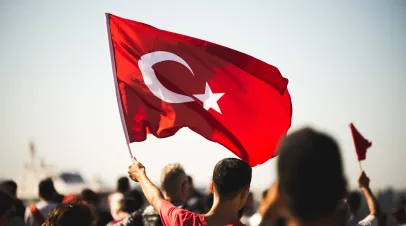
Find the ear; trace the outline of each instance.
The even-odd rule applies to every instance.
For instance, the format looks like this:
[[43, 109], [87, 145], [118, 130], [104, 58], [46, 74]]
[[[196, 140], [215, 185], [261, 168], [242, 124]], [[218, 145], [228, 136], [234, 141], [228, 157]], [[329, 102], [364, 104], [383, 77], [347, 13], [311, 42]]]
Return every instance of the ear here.
[[213, 181], [210, 181], [209, 185], [210, 191], [214, 196], [214, 185]]
[[182, 193], [190, 193], [188, 192], [189, 190], [188, 183], [187, 182], [183, 182], [185, 183], [182, 183], [181, 188]]
[[250, 187], [246, 187], [248, 188], [243, 188], [245, 189], [241, 192], [240, 197], [241, 200], [248, 200], [248, 196], [250, 191]]

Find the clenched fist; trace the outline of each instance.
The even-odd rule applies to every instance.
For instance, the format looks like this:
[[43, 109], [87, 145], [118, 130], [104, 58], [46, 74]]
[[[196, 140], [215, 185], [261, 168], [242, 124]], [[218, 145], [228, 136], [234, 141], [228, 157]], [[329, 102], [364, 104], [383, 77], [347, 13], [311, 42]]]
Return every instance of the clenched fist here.
[[145, 167], [139, 162], [138, 162], [136, 158], [132, 158], [133, 164], [128, 167], [128, 172], [129, 176], [133, 181], [138, 182], [141, 178], [141, 177], [145, 176]]

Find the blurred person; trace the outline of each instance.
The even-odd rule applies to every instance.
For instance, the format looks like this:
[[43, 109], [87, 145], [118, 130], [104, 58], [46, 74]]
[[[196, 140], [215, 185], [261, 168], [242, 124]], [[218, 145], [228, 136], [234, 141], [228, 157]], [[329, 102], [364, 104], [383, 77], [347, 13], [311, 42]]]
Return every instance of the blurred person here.
[[93, 191], [89, 189], [84, 189], [81, 193], [80, 197], [82, 201], [93, 207], [94, 211], [96, 212], [95, 216], [96, 220], [96, 225], [100, 226], [104, 226], [114, 219], [112, 217], [110, 213], [110, 212], [101, 209], [100, 206], [100, 202], [99, 195], [97, 194]]
[[254, 204], [255, 206], [253, 194], [254, 193], [250, 192], [249, 193], [246, 203], [243, 208], [241, 213], [242, 215], [240, 219], [241, 222], [246, 225], [250, 225], [250, 221], [251, 217], [255, 214]]
[[144, 200], [142, 194], [138, 190], [134, 189], [125, 194], [124, 198], [120, 201], [119, 209], [118, 214], [118, 220], [114, 220], [111, 222], [106, 225], [108, 226], [142, 226], [143, 224], [142, 216], [143, 210], [141, 209], [144, 203]]
[[142, 189], [148, 201], [160, 215], [163, 225], [178, 225], [176, 226], [189, 225], [243, 225], [238, 218], [238, 213], [244, 206], [248, 198], [252, 174], [252, 169], [247, 163], [239, 159], [233, 158], [227, 158], [222, 160], [217, 163], [213, 171], [212, 181], [210, 183], [210, 189], [214, 196], [213, 204], [211, 210], [205, 214], [197, 214], [184, 209], [178, 208], [164, 198], [159, 189], [147, 178], [145, 167], [134, 158], [133, 165], [129, 166], [128, 172], [131, 179], [140, 183]]
[[15, 199], [9, 192], [2, 190], [0, 190], [0, 226], [25, 226], [24, 219], [18, 216], [17, 216], [14, 209], [16, 200]]
[[[249, 221], [249, 225], [252, 226], [257, 226], [259, 225], [261, 221], [261, 217], [260, 213], [256, 212], [258, 213], [253, 214]], [[264, 206], [265, 200], [266, 197], [268, 193], [268, 189], [266, 189], [261, 193], [261, 197], [260, 197], [258, 209], [260, 209]]]
[[404, 207], [403, 206], [399, 206], [401, 207], [396, 208], [394, 212], [393, 211], [393, 216], [395, 220], [396, 225], [399, 226], [406, 226], [406, 211]]
[[49, 216], [45, 222], [43, 226], [95, 226], [95, 219], [91, 207], [83, 202], [77, 203], [68, 203], [59, 205], [50, 212]]
[[118, 220], [118, 216], [119, 206], [120, 201], [124, 198], [124, 194], [130, 190], [130, 188], [129, 179], [125, 177], [120, 177], [117, 182], [117, 186], [116, 191], [108, 196], [108, 200], [110, 211], [111, 214], [114, 220]]
[[359, 212], [361, 204], [361, 198], [362, 198], [360, 193], [356, 191], [352, 192], [347, 196], [346, 204], [347, 202], [349, 209], [349, 219], [347, 223], [347, 226], [355, 226], [363, 219], [359, 216]]
[[2, 190], [8, 193], [14, 198], [15, 202], [14, 201], [15, 216], [19, 217], [24, 218], [25, 208], [25, 207], [22, 201], [17, 198], [17, 185], [14, 181], [10, 180], [9, 180], [1, 183], [0, 188], [0, 190]]
[[336, 217], [336, 209], [342, 199], [346, 193], [346, 182], [343, 170], [340, 151], [336, 141], [329, 136], [309, 128], [305, 128], [289, 134], [281, 144], [277, 161], [277, 181], [268, 192], [264, 206], [259, 211], [262, 217], [261, 225], [268, 225], [269, 222], [274, 222], [277, 216], [282, 216], [288, 219], [287, 225], [305, 226], [313, 226], [320, 225], [339, 226], [340, 222]]
[[[337, 208], [347, 192], [346, 187], [346, 181], [344, 176], [340, 151], [336, 141], [328, 135], [306, 128], [291, 134], [283, 141], [279, 151], [279, 156], [277, 164], [277, 173], [278, 177], [277, 181], [267, 196], [267, 203], [265, 208], [261, 210], [263, 217], [267, 220], [278, 215], [278, 212], [288, 218], [289, 225], [333, 225], [342, 225], [342, 219], [337, 219]], [[369, 225], [373, 226], [378, 225], [379, 206], [369, 187], [369, 177], [368, 179], [363, 171], [358, 181], [359, 186], [363, 192], [367, 201], [370, 211], [370, 215], [356, 225]]]
[[[161, 190], [163, 194], [164, 199], [168, 201], [172, 204], [178, 208], [182, 208], [190, 210], [186, 203], [188, 199], [190, 193], [190, 189], [187, 176], [182, 166], [177, 163], [167, 165], [162, 169], [161, 176]], [[157, 226], [162, 224], [159, 214], [157, 213], [152, 205], [150, 205], [144, 210], [143, 217], [143, 221], [145, 226]]]
[[203, 213], [204, 211], [204, 205], [203, 201], [204, 195], [196, 189], [192, 177], [188, 175], [187, 177], [188, 183], [188, 192], [189, 194], [188, 199], [186, 205], [194, 212], [199, 213]]
[[7, 192], [0, 190], [0, 226], [7, 226], [9, 225], [10, 217], [13, 207], [14, 203], [13, 197]]
[[25, 215], [25, 223], [29, 226], [41, 226], [44, 222], [51, 210], [57, 206], [57, 203], [54, 202], [54, 200], [56, 192], [52, 181], [48, 179], [45, 179], [39, 183], [39, 195], [40, 201], [26, 208]]

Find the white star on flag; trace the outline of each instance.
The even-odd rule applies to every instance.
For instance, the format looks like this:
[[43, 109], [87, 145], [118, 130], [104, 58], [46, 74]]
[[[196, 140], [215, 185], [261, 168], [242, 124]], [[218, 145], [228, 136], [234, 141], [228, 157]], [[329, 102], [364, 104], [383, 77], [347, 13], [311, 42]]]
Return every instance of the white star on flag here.
[[198, 99], [203, 102], [203, 106], [205, 110], [209, 110], [211, 108], [221, 114], [222, 113], [218, 105], [218, 100], [225, 94], [223, 93], [213, 93], [208, 83], [206, 81], [205, 92], [204, 94], [195, 94], [194, 96]]

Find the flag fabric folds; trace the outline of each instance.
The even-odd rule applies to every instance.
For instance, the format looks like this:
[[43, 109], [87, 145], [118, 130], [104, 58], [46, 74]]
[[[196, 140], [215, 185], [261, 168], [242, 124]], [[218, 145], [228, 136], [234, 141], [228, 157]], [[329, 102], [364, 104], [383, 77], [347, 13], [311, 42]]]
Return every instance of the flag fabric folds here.
[[122, 18], [106, 13], [110, 44], [110, 48], [119, 104], [124, 129], [128, 143], [144, 141], [149, 133], [159, 138], [171, 137], [181, 128], [186, 127], [211, 141], [221, 144], [233, 153], [253, 166], [263, 163], [276, 155], [279, 140], [285, 136], [291, 124], [292, 111], [291, 100], [287, 87], [288, 80], [282, 76], [277, 68], [241, 52], [209, 42], [195, 38], [158, 29], [149, 25]]
[[361, 161], [366, 159], [366, 155], [367, 149], [371, 147], [373, 143], [364, 138], [361, 134], [352, 123], [350, 123], [350, 127], [354, 143], [358, 161]]

